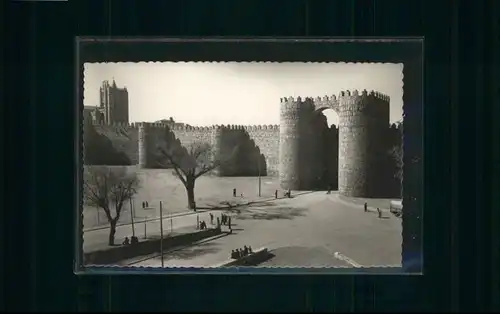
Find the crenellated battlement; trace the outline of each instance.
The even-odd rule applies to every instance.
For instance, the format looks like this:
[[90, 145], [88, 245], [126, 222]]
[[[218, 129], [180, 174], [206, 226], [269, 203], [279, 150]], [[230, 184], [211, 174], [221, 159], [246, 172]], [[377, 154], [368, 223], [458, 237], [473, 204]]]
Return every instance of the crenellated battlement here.
[[280, 98], [281, 110], [291, 110], [300, 108], [309, 109], [313, 108], [316, 110], [332, 109], [338, 112], [339, 106], [343, 105], [366, 104], [377, 104], [381, 101], [385, 103], [390, 103], [390, 97], [380, 92], [364, 90], [360, 92], [357, 90], [347, 90], [339, 92], [338, 96], [334, 95], [312, 98], [314, 97], [292, 97], [292, 96]]
[[208, 131], [216, 128], [213, 126], [170, 126], [172, 127], [168, 127], [173, 131]]
[[218, 130], [243, 130], [247, 131], [268, 130], [279, 130], [279, 125], [214, 125], [216, 126], [212, 126], [209, 128], [214, 128]]
[[106, 124], [103, 122], [98, 122], [92, 121], [92, 125], [97, 126], [106, 126], [117, 127], [121, 127], [125, 128], [134, 127], [134, 123], [128, 123], [114, 122], [114, 123], [110, 125]]
[[[284, 97], [280, 99], [279, 116], [279, 125], [216, 125], [194, 126], [176, 122], [173, 118], [152, 122], [118, 123], [93, 123], [95, 127], [90, 130], [86, 121], [90, 120], [87, 114], [85, 122], [86, 131], [96, 136], [87, 136], [95, 142], [95, 155], [100, 155], [103, 145], [106, 144], [128, 159], [128, 164], [136, 164], [145, 169], [157, 167], [158, 145], [168, 145], [169, 141], [187, 147], [198, 142], [212, 145], [215, 156], [229, 157], [238, 147], [236, 156], [231, 156], [231, 162], [220, 166], [216, 173], [221, 176], [278, 175], [282, 189], [303, 190], [314, 190], [335, 184], [340, 194], [357, 197], [383, 197], [382, 187], [392, 183], [394, 166], [392, 161], [386, 160], [390, 148], [401, 144], [402, 124], [389, 124], [390, 112], [390, 97], [377, 91], [357, 90], [344, 90], [336, 94], [314, 97]], [[327, 116], [320, 113], [327, 109], [332, 109], [338, 114], [338, 124], [327, 126]], [[96, 115], [91, 115], [91, 119], [96, 119]], [[387, 171], [387, 181], [383, 180]]]
[[184, 125], [180, 126], [176, 125], [172, 126], [166, 123], [137, 122], [135, 123], [113, 123], [112, 125], [108, 125], [103, 123], [93, 123], [93, 125], [114, 128], [118, 127], [121, 128], [126, 128], [135, 129], [141, 127], [146, 127], [152, 129], [164, 129], [168, 128], [173, 131], [197, 131], [222, 130], [222, 129], [227, 130], [279, 130], [279, 125], [276, 124], [272, 125], [222, 125], [200, 126], [186, 126]]
[[390, 97], [382, 93], [374, 91], [373, 90], [369, 92], [366, 90], [361, 91], [361, 93], [356, 90], [351, 91], [342, 91], [337, 98], [339, 105], [347, 104], [360, 103], [370, 104], [372, 103], [377, 104], [381, 102], [389, 104], [390, 100]]
[[[279, 162], [279, 168], [280, 181], [283, 188], [292, 189], [308, 189], [314, 185], [315, 180], [323, 175], [324, 165], [318, 168], [313, 165], [321, 165], [322, 161], [316, 157], [324, 154], [332, 154], [322, 150], [325, 145], [324, 139], [318, 142], [316, 124], [311, 122], [318, 122], [316, 113], [326, 109], [332, 109], [337, 113], [339, 120], [338, 125], [333, 125], [328, 128], [328, 132], [321, 133], [327, 136], [327, 141], [332, 141], [338, 149], [338, 159], [333, 158], [329, 166], [332, 170], [338, 163], [338, 171], [332, 171], [333, 179], [338, 179], [338, 184], [341, 194], [352, 196], [364, 196], [378, 193], [376, 181], [371, 179], [381, 176], [377, 172], [381, 167], [377, 164], [387, 150], [385, 144], [388, 139], [383, 138], [383, 134], [387, 134], [384, 129], [389, 125], [390, 97], [380, 92], [363, 90], [344, 90], [335, 95], [319, 97], [285, 97], [280, 99], [280, 124], [285, 128], [280, 135]], [[308, 169], [303, 168], [304, 163], [308, 165]], [[370, 145], [377, 142], [379, 145]]]
[[248, 131], [259, 130], [279, 130], [280, 126], [278, 125], [251, 125], [247, 126], [244, 126], [244, 129]]
[[338, 98], [334, 95], [330, 95], [332, 96], [315, 97], [317, 98], [311, 97], [303, 97], [299, 96], [295, 98], [291, 96], [290, 97], [286, 97], [280, 98], [280, 102], [283, 104], [305, 104], [316, 103], [327, 102], [336, 101], [337, 99]]
[[291, 96], [287, 97], [285, 97], [280, 99], [281, 105], [281, 110], [296, 110], [300, 108], [301, 109], [314, 109], [315, 107], [314, 99], [311, 97], [300, 97], [300, 96], [295, 98]]

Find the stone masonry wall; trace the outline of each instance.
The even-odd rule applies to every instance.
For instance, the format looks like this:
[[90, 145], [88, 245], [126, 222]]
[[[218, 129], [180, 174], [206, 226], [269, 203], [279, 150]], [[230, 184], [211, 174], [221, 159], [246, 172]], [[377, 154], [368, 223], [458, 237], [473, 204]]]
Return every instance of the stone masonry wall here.
[[[227, 126], [225, 127], [221, 127], [217, 137], [220, 143], [219, 143], [221, 159], [221, 165], [218, 170], [220, 176], [258, 176], [258, 164], [260, 153], [254, 142], [250, 138], [242, 126]], [[262, 165], [262, 175], [265, 175], [265, 165]]]
[[[280, 125], [258, 126], [221, 126], [199, 127], [173, 126], [171, 131], [185, 148], [194, 142], [202, 142], [212, 144], [219, 159], [224, 160], [231, 156], [232, 160], [216, 172], [221, 176], [249, 176], [266, 175], [279, 176], [281, 186], [285, 189], [308, 190], [338, 185], [339, 192], [343, 195], [357, 197], [382, 197], [383, 192], [381, 188], [388, 185], [398, 185], [393, 179], [395, 166], [388, 153], [391, 147], [402, 144], [395, 126], [389, 126], [389, 96], [374, 92], [346, 91], [339, 95], [320, 98], [281, 98], [280, 115]], [[133, 164], [154, 168], [151, 157], [169, 129], [168, 124], [138, 124], [93, 125], [96, 132], [109, 138], [115, 150], [125, 153]], [[328, 108], [335, 110], [339, 117], [339, 125], [329, 128], [326, 124], [326, 119], [321, 111]], [[238, 147], [235, 154], [234, 147]]]
[[381, 158], [387, 156], [385, 145], [381, 145], [384, 141], [383, 135], [389, 124], [388, 110], [382, 107], [388, 106], [388, 98], [384, 95], [364, 92], [360, 94], [355, 91], [342, 93], [338, 99], [339, 131], [339, 192], [344, 195], [355, 197], [379, 197], [377, 190], [380, 186], [382, 181], [380, 176]]
[[267, 175], [272, 176], [278, 176], [279, 160], [279, 136], [280, 130], [279, 125], [265, 125], [263, 126], [246, 126], [244, 127], [249, 136], [255, 143], [255, 145], [259, 148], [260, 152], [264, 157], [267, 168]]
[[[202, 127], [178, 126], [170, 127], [166, 124], [158, 123], [144, 123], [122, 124], [118, 123], [113, 125], [105, 125], [93, 124], [94, 129], [100, 134], [109, 138], [117, 151], [124, 152], [129, 158], [132, 164], [138, 164], [142, 167], [154, 168], [158, 166], [152, 158], [158, 146], [165, 138], [165, 133], [170, 131], [181, 144], [187, 148], [194, 143], [208, 143], [213, 146], [220, 160], [226, 161], [226, 164], [214, 173], [223, 176], [240, 176], [277, 175], [278, 170], [279, 130], [278, 125], [270, 125], [238, 126], [234, 125]], [[232, 151], [238, 146], [236, 154]], [[232, 154], [232, 160], [226, 160]]]
[[213, 132], [213, 128], [209, 127], [175, 127], [171, 129], [175, 135], [177, 139], [179, 139], [181, 143], [184, 147], [188, 147], [194, 143], [208, 143], [212, 144], [212, 140], [211, 133]]
[[321, 174], [322, 165], [320, 161], [321, 157], [318, 149], [320, 146], [319, 136], [315, 133], [317, 125], [317, 114], [312, 100], [308, 98], [303, 101], [300, 97], [296, 100], [291, 97], [281, 99], [280, 114], [279, 172], [280, 184], [283, 189], [300, 190], [312, 189], [316, 184]]
[[[282, 98], [280, 110], [280, 146], [279, 153], [280, 159], [279, 174], [281, 186], [286, 189], [297, 189], [308, 190], [327, 185], [331, 186], [334, 179], [338, 175], [338, 189], [341, 194], [354, 197], [381, 197], [384, 193], [383, 188], [387, 180], [389, 166], [390, 162], [388, 154], [389, 147], [387, 139], [389, 122], [389, 97], [373, 91], [369, 93], [365, 90], [360, 93], [356, 91], [341, 92], [339, 96], [326, 96], [322, 98]], [[339, 126], [337, 135], [336, 127], [331, 131], [324, 127], [325, 121], [321, 111], [329, 108], [335, 110], [339, 117]], [[331, 145], [338, 145], [338, 172], [332, 171], [335, 161], [333, 149], [323, 148]]]
[[95, 131], [100, 134], [106, 137], [110, 140], [114, 147], [117, 151], [125, 153], [128, 158], [132, 164], [138, 164], [138, 129], [130, 127], [127, 123], [127, 125], [118, 124], [109, 126], [107, 125], [93, 125]]

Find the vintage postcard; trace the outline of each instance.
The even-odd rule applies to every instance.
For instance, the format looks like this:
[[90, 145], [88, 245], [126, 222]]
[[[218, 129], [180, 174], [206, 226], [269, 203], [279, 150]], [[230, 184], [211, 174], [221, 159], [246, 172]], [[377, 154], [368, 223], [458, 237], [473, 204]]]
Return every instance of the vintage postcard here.
[[225, 62], [89, 62], [84, 64], [82, 129], [83, 151], [81, 227], [83, 267], [111, 266], [115, 269], [145, 267], [149, 269], [196, 268], [341, 268], [402, 267], [403, 218], [403, 68], [403, 63]]

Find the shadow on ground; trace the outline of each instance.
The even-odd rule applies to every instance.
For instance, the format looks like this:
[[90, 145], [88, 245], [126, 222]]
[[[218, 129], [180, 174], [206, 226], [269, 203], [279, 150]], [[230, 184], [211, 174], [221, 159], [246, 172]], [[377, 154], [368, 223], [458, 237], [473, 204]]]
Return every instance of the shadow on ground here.
[[285, 206], [279, 206], [277, 207], [269, 208], [264, 211], [259, 212], [251, 211], [252, 210], [246, 211], [242, 211], [236, 215], [236, 218], [242, 220], [268, 220], [289, 219], [293, 219], [297, 217], [305, 216], [305, 215], [308, 210], [307, 208], [293, 208]]
[[305, 191], [301, 192], [297, 192], [293, 194], [291, 198], [284, 197], [280, 197], [275, 199], [271, 199], [255, 201], [242, 201], [238, 202], [238, 200], [225, 200], [220, 202], [216, 204], [208, 204], [207, 206], [197, 207], [197, 210], [228, 210], [238, 212], [242, 209], [256, 206], [260, 207], [269, 206], [274, 206], [273, 202], [285, 199], [292, 199], [302, 195], [313, 193], [318, 191]]
[[218, 253], [221, 249], [217, 243], [212, 242], [208, 242], [202, 244], [185, 248], [165, 254], [166, 259], [190, 259], [201, 256], [207, 254]]

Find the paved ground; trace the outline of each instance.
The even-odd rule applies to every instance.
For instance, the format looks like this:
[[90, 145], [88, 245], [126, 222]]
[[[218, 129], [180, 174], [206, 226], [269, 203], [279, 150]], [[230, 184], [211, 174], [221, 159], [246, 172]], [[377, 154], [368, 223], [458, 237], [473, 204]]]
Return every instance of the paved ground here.
[[339, 194], [339, 197], [340, 201], [344, 201], [355, 204], [362, 205], [366, 202], [369, 208], [371, 208], [376, 209], [377, 207], [381, 209], [390, 209], [390, 202], [393, 201], [400, 201], [400, 199], [384, 199], [382, 198], [378, 199], [360, 198], [356, 198], [341, 196]]
[[[133, 205], [136, 219], [154, 218], [160, 216], [159, 204], [162, 200], [164, 215], [187, 212], [187, 198], [185, 189], [178, 179], [172, 175], [172, 170], [152, 169], [138, 169], [134, 166], [129, 169], [137, 172], [141, 181], [141, 186], [133, 201]], [[258, 196], [258, 177], [216, 177], [204, 176], [197, 179], [195, 194], [197, 206], [203, 208], [211, 208], [219, 206], [228, 201], [232, 203], [244, 203], [251, 201], [272, 198], [277, 188], [282, 195], [277, 178], [267, 177], [261, 178], [261, 197]], [[104, 212], [93, 207], [84, 206], [83, 215], [83, 229], [92, 229], [96, 227], [109, 225]], [[131, 222], [130, 205], [126, 204], [123, 209], [119, 223], [126, 224]], [[143, 211], [142, 206], [143, 201], [148, 201], [149, 209]], [[234, 198], [231, 193], [233, 188], [237, 189], [238, 197]]]
[[[402, 230], [401, 221], [385, 211], [382, 219], [378, 218], [375, 211], [364, 212], [361, 205], [340, 200], [336, 192], [328, 195], [324, 192], [309, 192], [293, 198], [253, 204], [232, 212], [234, 229], [235, 233], [196, 245], [173, 251], [164, 255], [166, 265], [179, 267], [198, 266], [211, 266], [227, 260], [232, 249], [249, 245], [255, 248], [266, 247], [276, 256], [260, 266], [300, 266], [313, 267], [336, 266], [375, 266], [388, 265], [395, 266], [401, 264], [401, 252]], [[160, 267], [160, 258], [152, 258], [133, 265], [139, 266]]]

